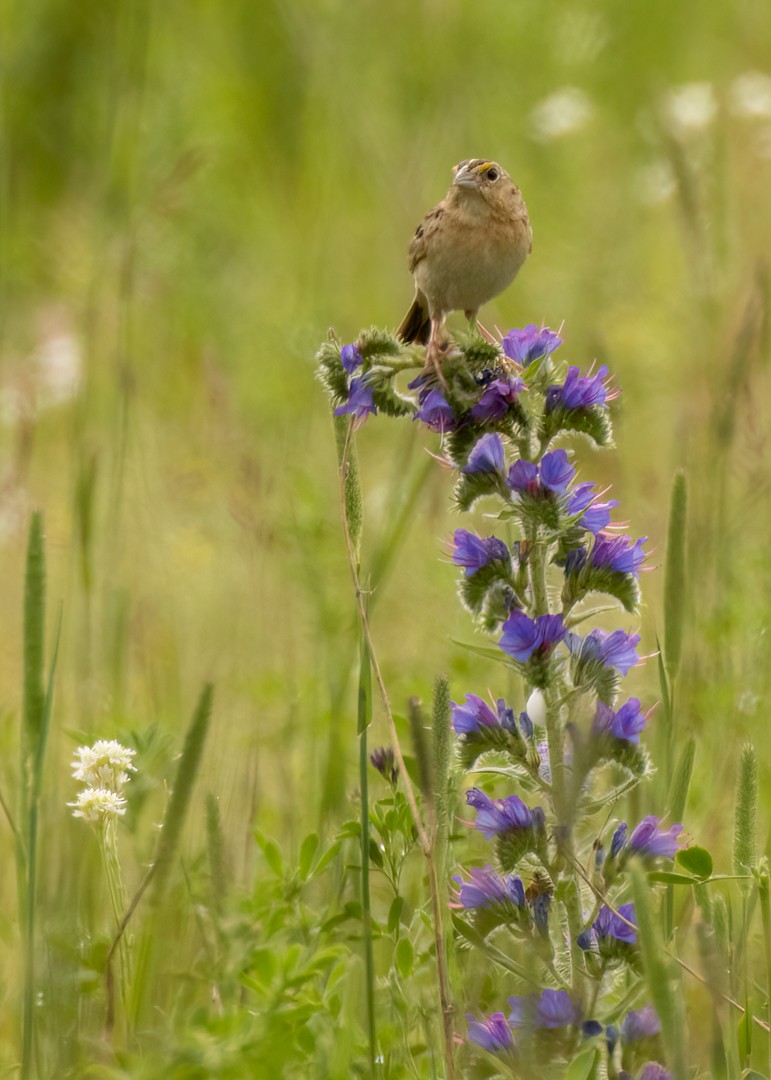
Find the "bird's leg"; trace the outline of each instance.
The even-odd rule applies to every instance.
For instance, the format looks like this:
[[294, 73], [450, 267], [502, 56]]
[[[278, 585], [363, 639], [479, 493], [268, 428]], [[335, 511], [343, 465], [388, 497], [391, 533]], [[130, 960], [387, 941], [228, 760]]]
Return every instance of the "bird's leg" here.
[[496, 338], [479, 322], [477, 317], [478, 311], [466, 310], [464, 313], [469, 323], [469, 329], [471, 334], [477, 333], [485, 339], [488, 343], [497, 344]]
[[426, 369], [432, 369], [443, 389], [447, 392], [448, 386], [441, 367], [441, 360], [447, 348], [444, 327], [445, 315], [432, 315], [430, 335], [426, 351]]

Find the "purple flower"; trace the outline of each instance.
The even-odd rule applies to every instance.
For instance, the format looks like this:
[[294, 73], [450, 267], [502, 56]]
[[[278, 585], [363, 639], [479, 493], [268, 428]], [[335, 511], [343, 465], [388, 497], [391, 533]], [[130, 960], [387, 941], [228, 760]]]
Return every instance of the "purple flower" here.
[[348, 401], [334, 409], [335, 416], [350, 414], [354, 417], [354, 427], [360, 427], [370, 414], [377, 414], [377, 409], [373, 399], [373, 390], [363, 375], [352, 380], [350, 385]]
[[580, 376], [578, 367], [570, 366], [565, 381], [563, 385], [553, 385], [547, 390], [545, 403], [547, 413], [561, 405], [564, 409], [584, 409], [594, 405], [603, 405], [607, 397], [607, 388], [604, 383], [608, 370], [607, 366], [602, 365], [594, 376]]
[[460, 875], [454, 875], [454, 879], [459, 885], [459, 900], [464, 909], [484, 908], [500, 905], [511, 904], [521, 908], [525, 906], [525, 892], [522, 880], [513, 874], [503, 878], [488, 865], [483, 868], [474, 867], [469, 870], [470, 881], [464, 881]]
[[627, 536], [613, 536], [600, 532], [597, 536], [591, 554], [591, 561], [594, 566], [600, 568], [605, 568], [622, 573], [632, 574], [636, 578], [639, 574], [640, 568], [646, 556], [643, 546], [648, 537], [639, 538], [635, 543]]
[[572, 634], [568, 639], [568, 647], [573, 654], [579, 653], [581, 660], [595, 660], [609, 667], [613, 667], [622, 675], [626, 675], [630, 669], [638, 663], [639, 658], [635, 649], [641, 638], [636, 634], [628, 634], [621, 630], [610, 632], [595, 627], [583, 640], [579, 635]]
[[569, 484], [575, 476], [575, 470], [570, 464], [565, 450], [560, 449], [545, 454], [542, 459], [540, 469], [540, 480], [543, 487], [557, 494], [564, 494]]
[[499, 435], [495, 433], [490, 433], [481, 437], [476, 443], [472, 449], [465, 465], [461, 471], [466, 474], [483, 473], [494, 473], [503, 474], [505, 463], [503, 443]]
[[672, 825], [668, 830], [660, 829], [659, 819], [653, 815], [649, 815], [642, 820], [633, 831], [629, 839], [629, 849], [643, 856], [673, 858], [680, 846], [679, 839], [683, 826], [679, 824]]
[[597, 702], [593, 726], [593, 733], [597, 735], [609, 734], [616, 738], [637, 745], [640, 741], [640, 732], [644, 729], [646, 721], [646, 715], [641, 713], [639, 699], [631, 698], [616, 711], [602, 701]]
[[457, 423], [453, 409], [446, 400], [441, 391], [437, 389], [432, 389], [425, 396], [421, 395], [420, 408], [413, 414], [413, 419], [422, 421], [431, 430], [438, 433], [449, 432], [455, 430]]
[[614, 832], [613, 836], [611, 840], [610, 857], [615, 858], [624, 847], [628, 826], [626, 822], [621, 822]]
[[509, 487], [514, 491], [535, 496], [538, 491], [539, 469], [537, 465], [523, 459], [518, 459], [509, 470], [507, 481]]
[[509, 552], [505, 543], [496, 537], [482, 538], [464, 529], [459, 529], [454, 532], [453, 542], [455, 546], [452, 557], [455, 565], [465, 567], [465, 577], [470, 577], [480, 569], [493, 561], [509, 561]]
[[493, 727], [499, 725], [499, 718], [482, 698], [473, 694], [466, 694], [465, 705], [460, 705], [451, 701], [451, 707], [453, 714], [453, 726], [456, 734], [460, 736], [478, 731], [481, 726]]
[[363, 363], [363, 358], [358, 348], [355, 344], [345, 344], [341, 350], [340, 357], [343, 367], [349, 375], [353, 374], [356, 368]]
[[467, 1014], [469, 1040], [493, 1053], [513, 1050], [514, 1046], [513, 1034], [504, 1014], [500, 1012], [496, 1012], [489, 1017], [478, 1020], [471, 1014]]
[[656, 1062], [652, 1062], [645, 1065], [639, 1077], [639, 1080], [672, 1080], [672, 1074], [665, 1068]]
[[599, 940], [611, 937], [623, 943], [632, 944], [636, 943], [636, 930], [629, 926], [625, 920], [635, 923], [635, 911], [633, 902], [619, 906], [617, 914], [606, 905], [601, 907], [592, 927]]
[[471, 410], [471, 417], [478, 422], [502, 419], [517, 401], [519, 393], [524, 389], [524, 381], [518, 377], [496, 378], [488, 384], [480, 398]]
[[568, 500], [566, 507], [567, 513], [571, 516], [578, 514], [583, 515], [577, 520], [577, 525], [596, 535], [610, 524], [610, 510], [619, 505], [618, 500], [610, 500], [605, 503], [598, 503], [594, 502], [593, 490], [595, 485], [591, 482], [583, 482], [575, 487]]
[[550, 893], [545, 892], [543, 893], [538, 893], [533, 899], [531, 903], [534, 924], [539, 931], [544, 937], [548, 937], [548, 915], [552, 897]]
[[477, 810], [476, 827], [488, 841], [501, 833], [522, 831], [531, 828], [533, 823], [532, 813], [518, 796], [512, 795], [502, 799], [493, 800], [478, 788], [472, 788], [466, 792], [466, 802]]
[[525, 367], [537, 359], [550, 354], [562, 344], [562, 339], [555, 333], [547, 328], [539, 328], [529, 323], [526, 327], [509, 331], [502, 340], [503, 351], [506, 356]]
[[540, 492], [550, 492], [556, 495], [563, 495], [575, 475], [575, 469], [570, 465], [566, 452], [561, 449], [545, 454], [539, 465], [520, 459], [510, 468], [507, 481], [508, 485], [513, 491], [536, 497]]
[[580, 1009], [573, 1001], [567, 991], [546, 989], [539, 995], [534, 994], [522, 996], [516, 994], [508, 998], [512, 1010], [508, 1020], [513, 1027], [527, 1027], [556, 1029], [576, 1023], [580, 1018]]
[[503, 634], [499, 643], [502, 650], [524, 664], [537, 652], [542, 655], [548, 655], [565, 637], [567, 632], [561, 615], [541, 615], [533, 620], [516, 608], [503, 625]]
[[394, 750], [390, 747], [382, 747], [374, 749], [370, 756], [370, 761], [373, 767], [387, 780], [392, 784], [396, 783], [399, 773], [399, 769], [395, 759]]
[[652, 1005], [646, 1005], [642, 1009], [630, 1011], [626, 1016], [621, 1027], [621, 1038], [624, 1043], [629, 1043], [644, 1038], [651, 1038], [659, 1034], [661, 1030], [659, 1017]]

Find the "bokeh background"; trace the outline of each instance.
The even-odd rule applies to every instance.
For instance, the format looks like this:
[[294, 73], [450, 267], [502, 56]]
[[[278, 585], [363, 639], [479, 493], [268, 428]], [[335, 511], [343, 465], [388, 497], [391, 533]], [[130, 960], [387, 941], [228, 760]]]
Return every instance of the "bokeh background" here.
[[[165, 748], [176, 745], [204, 680], [216, 683], [214, 723], [201, 784], [218, 797], [236, 879], [248, 879], [253, 823], [292, 848], [312, 825], [333, 828], [354, 791], [356, 620], [340, 530], [334, 441], [327, 402], [314, 376], [314, 352], [331, 327], [347, 342], [367, 325], [396, 326], [412, 297], [405, 247], [422, 214], [443, 196], [456, 160], [483, 155], [501, 161], [524, 191], [534, 229], [533, 253], [514, 286], [483, 312], [483, 322], [506, 329], [532, 322], [563, 328], [564, 351], [575, 364], [609, 363], [623, 392], [614, 407], [617, 453], [577, 449], [583, 477], [610, 484], [633, 534], [649, 536], [655, 567], [663, 563], [669, 493], [674, 471], [686, 467], [690, 486], [688, 627], [676, 717], [679, 737], [699, 736], [686, 829], [719, 854], [730, 850], [729, 800], [741, 743], [750, 737], [766, 761], [771, 611], [768, 284], [771, 231], [771, 26], [766, 0], [643, 2], [524, 0], [361, 0], [176, 0], [103, 3], [39, 0], [0, 8], [3, 83], [0, 122], [0, 699], [3, 788], [13, 800], [20, 702], [22, 570], [30, 509], [45, 511], [49, 575], [49, 638], [61, 603], [62, 643], [46, 783], [43, 899], [50, 899], [49, 933], [64, 933], [93, 867], [81, 824], [68, 818], [69, 756], [79, 738], [120, 737], [145, 751], [146, 790], [136, 828], [149, 829], [163, 802]], [[457, 523], [450, 506], [451, 477], [426, 457], [438, 441], [411, 423], [377, 418], [362, 429], [359, 446], [366, 498], [365, 563], [400, 514], [409, 525], [379, 587], [373, 629], [396, 708], [412, 694], [427, 696], [436, 670], [448, 670], [455, 695], [495, 683], [496, 671], [455, 643], [473, 632], [458, 603], [444, 543]], [[9, 996], [18, 967], [14, 882], [0, 882], [0, 996]], [[662, 571], [643, 579], [642, 627], [644, 651], [653, 653], [662, 626]], [[649, 701], [658, 693], [655, 662], [633, 673], [633, 688]], [[8, 862], [13, 838], [2, 824], [0, 845]]]

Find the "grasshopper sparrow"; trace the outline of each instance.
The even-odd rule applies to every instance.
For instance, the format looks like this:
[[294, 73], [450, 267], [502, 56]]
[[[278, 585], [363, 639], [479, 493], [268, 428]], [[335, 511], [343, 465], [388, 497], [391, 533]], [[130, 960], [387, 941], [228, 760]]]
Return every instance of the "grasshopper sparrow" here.
[[444, 322], [451, 311], [462, 310], [474, 326], [479, 308], [500, 293], [512, 282], [532, 248], [532, 230], [522, 195], [505, 170], [495, 162], [481, 159], [470, 159], [455, 165], [453, 182], [444, 200], [428, 212], [414, 234], [409, 249], [409, 267], [415, 282], [415, 299], [396, 333], [402, 341], [428, 344], [426, 364], [433, 367], [443, 384], [440, 360], [448, 345]]

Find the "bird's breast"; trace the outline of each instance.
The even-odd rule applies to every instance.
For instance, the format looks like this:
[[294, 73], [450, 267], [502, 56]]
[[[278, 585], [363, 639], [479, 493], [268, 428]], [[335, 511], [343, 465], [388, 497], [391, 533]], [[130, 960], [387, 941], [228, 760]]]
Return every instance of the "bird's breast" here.
[[504, 290], [514, 279], [530, 251], [531, 231], [527, 217], [522, 217], [505, 223], [497, 222], [494, 228], [461, 222], [437, 235], [426, 256], [415, 268], [415, 282], [425, 294], [433, 311], [476, 310]]

